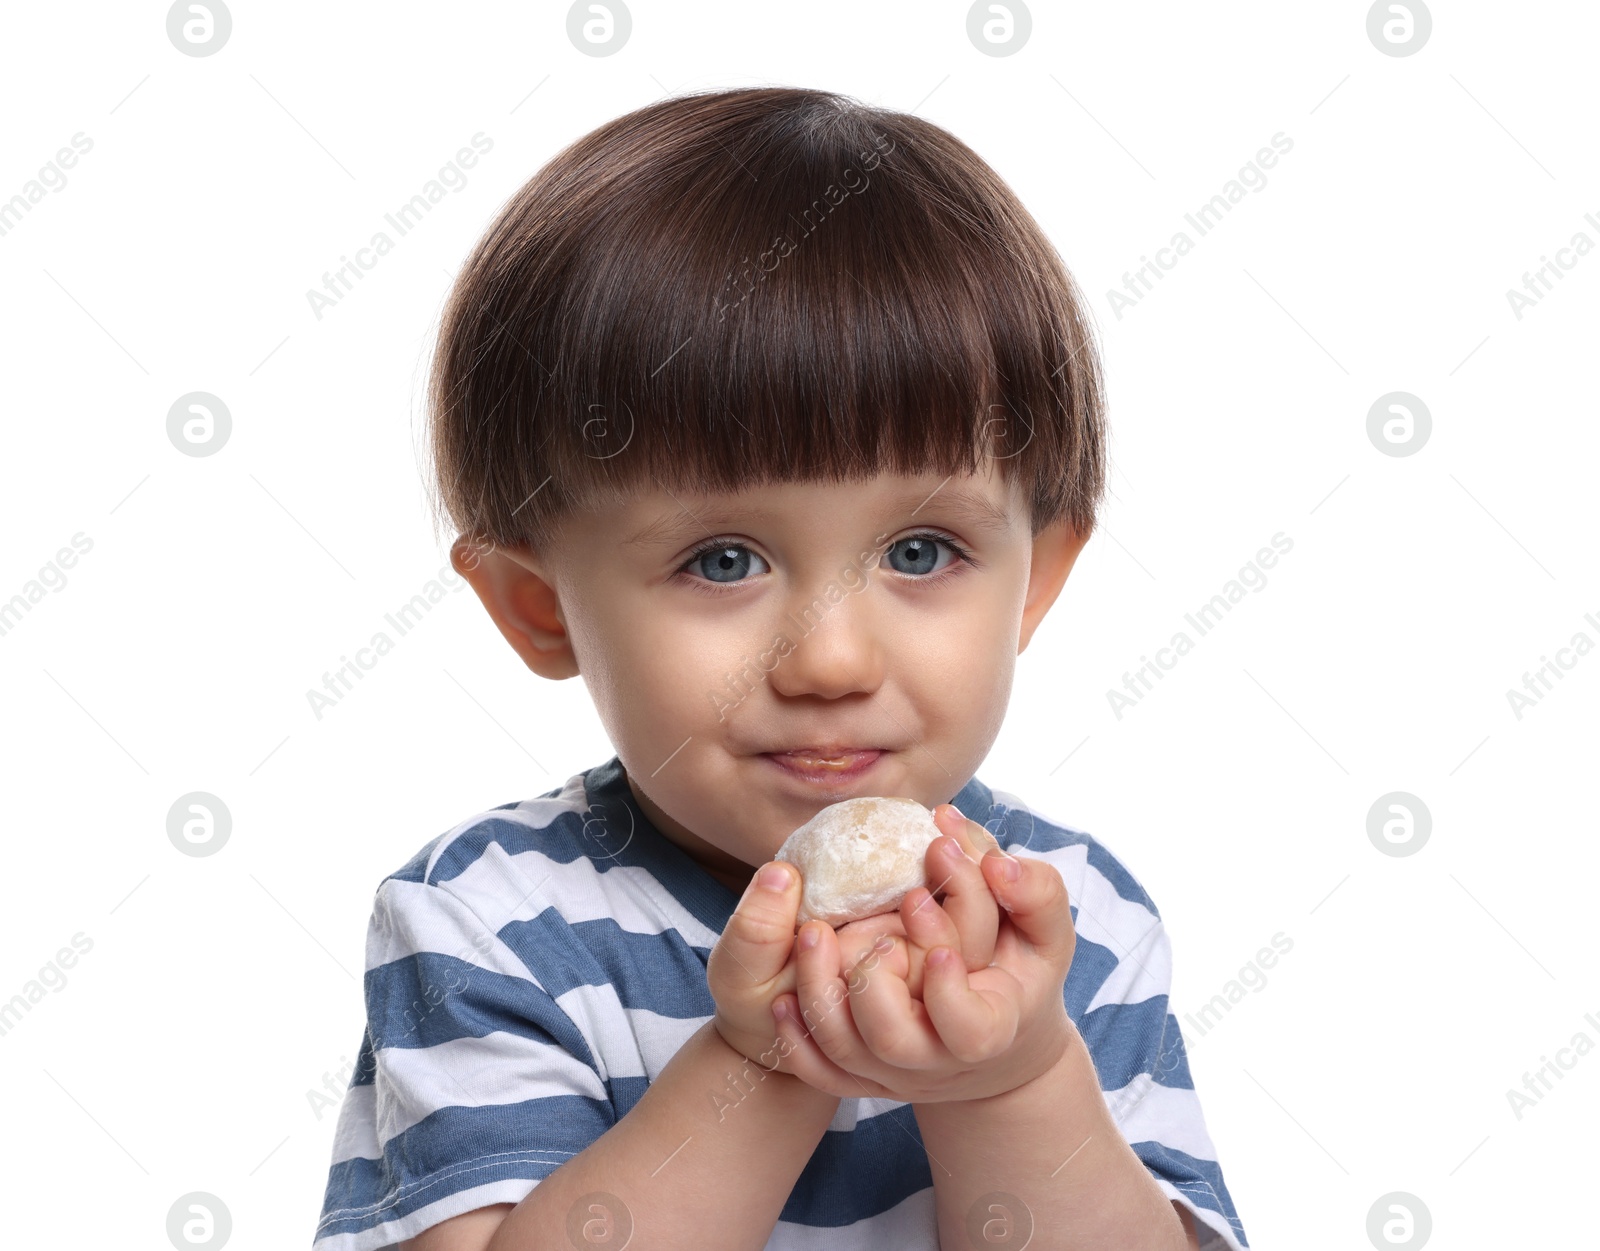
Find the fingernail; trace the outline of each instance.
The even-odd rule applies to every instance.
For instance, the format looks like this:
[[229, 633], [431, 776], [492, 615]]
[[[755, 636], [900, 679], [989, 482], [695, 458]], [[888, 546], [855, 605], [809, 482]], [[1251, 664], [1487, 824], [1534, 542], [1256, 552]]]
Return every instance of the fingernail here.
[[1002, 852], [996, 851], [986, 852], [986, 857], [995, 858], [999, 864], [999, 873], [1003, 880], [1014, 882], [1020, 878], [1021, 866], [1017, 859]]
[[965, 853], [958, 840], [952, 839], [944, 845], [943, 853], [946, 858], [953, 861], [965, 858]]
[[809, 949], [816, 946], [820, 937], [820, 931], [814, 926], [808, 925], [801, 930], [798, 942], [801, 949]]
[[949, 948], [945, 947], [939, 947], [930, 952], [926, 958], [926, 963], [933, 966], [938, 966], [942, 965], [949, 959], [951, 952]]
[[787, 1005], [782, 999], [773, 1001], [772, 1009], [775, 1019], [781, 1022], [788, 1018], [788, 1009]]
[[775, 892], [780, 893], [787, 889], [790, 880], [788, 870], [778, 865], [769, 865], [761, 870], [758, 876], [759, 885], [765, 889]]

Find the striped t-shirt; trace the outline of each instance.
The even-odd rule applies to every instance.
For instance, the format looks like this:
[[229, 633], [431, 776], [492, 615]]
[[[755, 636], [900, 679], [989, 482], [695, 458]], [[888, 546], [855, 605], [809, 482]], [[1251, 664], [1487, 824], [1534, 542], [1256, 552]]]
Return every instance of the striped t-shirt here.
[[[314, 1251], [378, 1251], [465, 1211], [523, 1198], [538, 1182], [622, 1120], [683, 1043], [715, 1014], [705, 964], [739, 898], [654, 828], [634, 800], [616, 756], [545, 795], [487, 810], [434, 839], [377, 887], [367, 938], [364, 992], [367, 1019], [353, 1078], [341, 1107]], [[1168, 1006], [1171, 949], [1157, 910], [1135, 878], [1092, 836], [1054, 822], [974, 778], [950, 801], [1009, 851], [1053, 863], [1066, 883], [1078, 940], [1064, 987], [1065, 1006], [1092, 1054], [1104, 1096], [1121, 1131], [1166, 1195], [1191, 1209], [1203, 1248], [1247, 1246], [1193, 1087], [1179, 1025]], [[932, 1177], [911, 1104], [860, 1096], [843, 1100], [781, 1211], [765, 1251], [939, 1251]]]

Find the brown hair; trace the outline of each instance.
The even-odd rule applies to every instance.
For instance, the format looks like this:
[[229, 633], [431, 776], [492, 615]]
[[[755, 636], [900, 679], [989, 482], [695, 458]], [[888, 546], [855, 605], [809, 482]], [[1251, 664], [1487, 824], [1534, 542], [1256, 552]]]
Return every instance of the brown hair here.
[[444, 310], [428, 391], [436, 500], [461, 533], [502, 546], [543, 546], [571, 509], [619, 499], [648, 479], [674, 490], [733, 491], [766, 482], [864, 478], [880, 473], [973, 472], [991, 455], [1006, 478], [1021, 476], [1034, 532], [1064, 516], [1087, 536], [1105, 489], [1106, 432], [1100, 360], [1082, 296], [1053, 247], [1007, 185], [973, 150], [934, 123], [822, 90], [771, 87], [700, 92], [664, 99], [607, 122], [559, 152], [507, 202], [465, 263]]

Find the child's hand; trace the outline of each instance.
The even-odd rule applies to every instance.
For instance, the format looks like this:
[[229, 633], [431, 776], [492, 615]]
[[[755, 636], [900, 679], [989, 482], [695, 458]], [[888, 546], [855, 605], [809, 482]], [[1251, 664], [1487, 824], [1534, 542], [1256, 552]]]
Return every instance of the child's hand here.
[[[903, 904], [899, 917], [906, 929], [908, 973], [919, 947], [924, 953], [921, 1003], [887, 959], [873, 952], [852, 968], [842, 962], [839, 940], [825, 923], [808, 923], [801, 932], [819, 935], [814, 948], [797, 947], [796, 987], [777, 993], [775, 1006], [788, 1008], [777, 1029], [789, 1048], [788, 1068], [817, 1089], [843, 1097], [869, 1096], [913, 1103], [982, 1098], [1012, 1090], [1049, 1070], [1060, 1058], [1074, 1030], [1063, 1000], [1063, 985], [1076, 945], [1065, 886], [1056, 868], [1033, 857], [1017, 857], [1018, 881], [1006, 882], [999, 869], [1009, 858], [997, 851], [971, 867], [1009, 914], [999, 927], [992, 964], [972, 972], [963, 956], [965, 936], [947, 911], [931, 899]], [[935, 814], [943, 829], [964, 824], [973, 840], [986, 832], [943, 805]]]
[[[758, 868], [707, 962], [708, 987], [716, 1004], [715, 1027], [729, 1044], [756, 1063], [788, 1073], [795, 1071], [787, 1059], [792, 1046], [781, 1042], [770, 1008], [779, 994], [796, 990], [798, 968], [795, 930], [802, 885], [797, 869], [776, 860]], [[976, 863], [986, 845], [970, 832], [986, 837], [988, 832], [970, 822], [970, 831], [951, 823], [969, 855], [945, 860], [940, 853], [950, 840], [939, 838], [927, 853], [927, 878], [945, 889], [949, 913], [961, 919], [968, 935], [968, 968], [986, 968], [992, 956], [997, 919], [994, 900]], [[920, 991], [924, 950], [906, 943], [907, 928], [899, 913], [887, 913], [843, 926], [838, 932], [853, 965], [874, 951]], [[761, 889], [761, 873], [776, 864], [786, 875], [786, 885], [777, 893]], [[918, 891], [901, 907], [906, 914], [923, 901], [937, 909], [926, 891]]]
[[[908, 893], [898, 910], [851, 922], [836, 929], [841, 967], [847, 973], [876, 948], [882, 966], [906, 982], [912, 998], [922, 1000], [924, 962], [928, 949], [945, 939], [943, 929], [928, 925], [940, 902], [959, 934], [959, 948], [969, 973], [986, 968], [993, 959], [1000, 909], [979, 865], [986, 850], [1000, 850], [997, 842], [987, 829], [963, 817], [953, 805], [940, 805], [934, 819], [946, 835], [933, 841], [925, 852], [925, 874], [933, 889], [919, 888]], [[879, 935], [888, 935], [894, 942], [893, 951], [885, 951]], [[923, 942], [907, 941], [910, 934], [922, 935]]]
[[[729, 1045], [762, 1067], [793, 1074], [792, 1045], [780, 1041], [771, 1006], [776, 996], [796, 989], [797, 965], [792, 957], [801, 891], [800, 872], [784, 862], [771, 861], [759, 867], [710, 954], [707, 965], [708, 987], [716, 1006], [714, 1026]], [[783, 872], [785, 884], [778, 892], [764, 888], [761, 875], [775, 868]]]

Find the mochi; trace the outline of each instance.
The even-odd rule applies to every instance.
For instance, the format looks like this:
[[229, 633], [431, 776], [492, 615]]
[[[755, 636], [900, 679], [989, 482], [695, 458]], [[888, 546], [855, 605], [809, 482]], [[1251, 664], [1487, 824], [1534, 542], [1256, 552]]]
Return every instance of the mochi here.
[[926, 848], [942, 833], [929, 810], [913, 799], [899, 797], [857, 797], [826, 806], [788, 836], [773, 858], [796, 865], [804, 881], [797, 921], [824, 920], [836, 928], [846, 923], [897, 909], [907, 894], [918, 886], [929, 887], [924, 868]]

